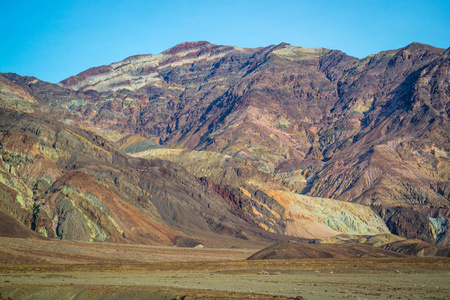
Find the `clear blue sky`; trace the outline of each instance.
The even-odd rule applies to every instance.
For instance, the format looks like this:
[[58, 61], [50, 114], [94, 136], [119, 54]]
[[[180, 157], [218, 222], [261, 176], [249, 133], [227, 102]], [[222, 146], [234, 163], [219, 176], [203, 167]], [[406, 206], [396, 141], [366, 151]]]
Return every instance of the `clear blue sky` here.
[[386, 0], [356, 1], [286, 0], [228, 0], [190, 1], [174, 0], [156, 1], [150, 0], [106, 1], [84, 0], [69, 1], [59, 0], [24, 1], [0, 0], [0, 72], [13, 72], [23, 75], [34, 76], [46, 81], [57, 82], [92, 67], [119, 61], [129, 56], [139, 54], [157, 54], [181, 42], [205, 40], [217, 44], [245, 47], [258, 47], [285, 42], [298, 46], [338, 49], [360, 58], [385, 50], [401, 48], [414, 41], [442, 48], [450, 48], [450, 1]]

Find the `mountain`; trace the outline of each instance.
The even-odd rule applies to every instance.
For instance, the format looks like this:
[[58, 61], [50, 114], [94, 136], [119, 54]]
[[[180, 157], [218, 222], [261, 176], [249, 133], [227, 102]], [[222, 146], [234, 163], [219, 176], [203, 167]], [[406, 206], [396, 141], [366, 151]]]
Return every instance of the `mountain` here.
[[[60, 122], [43, 114], [48, 108], [51, 117], [63, 108], [52, 108], [30, 94], [36, 106], [31, 108], [37, 111], [28, 113], [6, 108], [0, 109], [0, 195], [2, 236], [32, 237], [35, 231], [46, 237], [66, 240], [187, 246], [195, 246], [201, 244], [212, 247], [234, 247], [264, 245], [271, 241], [286, 240], [292, 238], [285, 235], [287, 229], [301, 221], [293, 217], [285, 217], [286, 206], [271, 198], [262, 190], [250, 186], [246, 189], [232, 184], [240, 175], [231, 176], [229, 181], [217, 185], [204, 177], [196, 176], [186, 170], [182, 165], [155, 158], [149, 160], [122, 154], [109, 141], [93, 132], [74, 126], [72, 122]], [[319, 230], [314, 236], [327, 236], [336, 232], [383, 232], [387, 230], [382, 221], [369, 208], [359, 205], [341, 205], [332, 199], [322, 199], [334, 207], [327, 214], [335, 214], [337, 218], [331, 226], [325, 226], [322, 220], [313, 214], [308, 226]], [[25, 90], [10, 82], [1, 89], [10, 92], [9, 96], [3, 98], [5, 105], [27, 105], [19, 95], [27, 95]], [[248, 172], [255, 172], [255, 180], [260, 177], [261, 182], [271, 182], [274, 188], [279, 182], [250, 163]], [[344, 212], [349, 206], [355, 210], [353, 214], [339, 215], [340, 211]], [[246, 163], [237, 159], [231, 167], [240, 167]], [[162, 149], [144, 140], [143, 144]], [[347, 215], [356, 218], [357, 229], [353, 219], [349, 219]], [[122, 147], [127, 144], [123, 140]]]
[[[361, 234], [393, 233], [408, 238], [416, 238], [441, 245], [448, 245], [450, 179], [449, 70], [449, 51], [417, 43], [358, 59], [337, 50], [305, 48], [284, 44], [252, 49], [214, 45], [207, 42], [186, 42], [156, 55], [138, 55], [110, 65], [93, 68], [55, 84], [13, 74], [1, 74], [0, 83], [2, 166], [2, 191], [10, 196], [5, 211], [33, 230], [67, 239], [87, 239], [123, 242], [175, 244], [192, 239], [196, 243], [218, 242], [224, 235], [236, 240], [263, 243], [290, 235], [299, 237], [320, 238], [340, 233]], [[24, 199], [21, 210], [11, 208], [14, 196], [11, 188]]]
[[365, 258], [376, 257], [380, 258], [399, 257], [406, 255], [412, 255], [422, 257], [450, 257], [450, 248], [431, 244], [420, 240], [408, 240], [388, 234], [379, 234], [381, 235], [363, 236], [359, 236], [339, 235], [326, 239], [309, 240], [293, 243], [279, 243], [272, 245], [257, 252], [248, 258], [249, 260], [286, 259], [297, 259], [332, 258]]

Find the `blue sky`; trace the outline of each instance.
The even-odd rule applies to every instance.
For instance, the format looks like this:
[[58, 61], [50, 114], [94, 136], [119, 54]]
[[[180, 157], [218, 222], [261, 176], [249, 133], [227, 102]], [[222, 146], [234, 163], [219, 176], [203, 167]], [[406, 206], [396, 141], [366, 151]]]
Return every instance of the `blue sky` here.
[[450, 1], [384, 0], [360, 1], [282, 0], [270, 1], [266, 0], [190, 1], [175, 0], [157, 1], [148, 0], [108, 1], [83, 0], [71, 1], [32, 1], [26, 0], [20, 1], [0, 0], [0, 72], [14, 72], [21, 75], [34, 76], [46, 81], [57, 82], [92, 67], [111, 63], [136, 54], [157, 54], [181, 42], [205, 40], [217, 44], [245, 47], [258, 47], [285, 42], [298, 46], [338, 49], [360, 58], [385, 50], [401, 48], [414, 41], [442, 48], [450, 48]]

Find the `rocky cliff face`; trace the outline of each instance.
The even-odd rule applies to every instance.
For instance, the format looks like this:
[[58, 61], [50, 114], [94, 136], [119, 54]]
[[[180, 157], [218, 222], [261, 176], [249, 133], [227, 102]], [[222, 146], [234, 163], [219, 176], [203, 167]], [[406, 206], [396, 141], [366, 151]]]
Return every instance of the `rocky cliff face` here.
[[[285, 220], [269, 222], [263, 218], [272, 211], [281, 216], [286, 214], [285, 196], [267, 191], [293, 192], [315, 197], [330, 198], [361, 204], [372, 208], [381, 217], [392, 232], [408, 237], [416, 237], [432, 242], [447, 243], [446, 225], [449, 217], [450, 173], [449, 157], [450, 69], [449, 51], [415, 43], [401, 49], [385, 51], [359, 60], [336, 50], [303, 48], [285, 44], [253, 49], [213, 45], [206, 42], [188, 42], [176, 46], [158, 55], [142, 55], [130, 57], [120, 62], [87, 70], [56, 85], [12, 74], [3, 74], [1, 78], [0, 104], [3, 109], [46, 115], [85, 132], [103, 141], [83, 156], [97, 155], [116, 171], [99, 170], [98, 162], [85, 163], [90, 159], [72, 159], [73, 164], [68, 163], [73, 153], [54, 154], [55, 148], [41, 146], [52, 155], [64, 156], [67, 162], [63, 167], [45, 167], [53, 171], [47, 184], [51, 186], [71, 170], [80, 170], [104, 185], [105, 176], [118, 184], [136, 171], [120, 176], [122, 166], [116, 166], [114, 157], [127, 157], [104, 150], [103, 144], [134, 156], [170, 161], [192, 179], [241, 220], [267, 230], [284, 234], [288, 231]], [[163, 228], [174, 218], [172, 209], [150, 201], [156, 210], [148, 208], [155, 222], [164, 221]], [[67, 208], [60, 200], [68, 195], [62, 183], [55, 192], [60, 196], [42, 196], [46, 203]], [[32, 193], [31, 181], [9, 180], [7, 186], [26, 194]], [[117, 192], [111, 187], [117, 197], [136, 206], [139, 193]], [[218, 230], [220, 217], [203, 217], [209, 225]], [[112, 228], [105, 235], [115, 236], [112, 232], [121, 226], [107, 223], [107, 217], [101, 228]], [[75, 185], [69, 185], [80, 200], [86, 192]], [[161, 189], [149, 178], [148, 191]], [[85, 237], [92, 236], [95, 230], [86, 225]], [[181, 193], [172, 193], [173, 199], [184, 198], [185, 187]], [[272, 203], [268, 210], [260, 202]], [[164, 233], [174, 241], [176, 234]], [[101, 199], [95, 193], [87, 191], [96, 199]], [[15, 136], [22, 131], [18, 130], [9, 134]], [[441, 220], [438, 227], [433, 220]], [[19, 188], [24, 183], [29, 189]], [[54, 157], [53, 165], [60, 160]]]

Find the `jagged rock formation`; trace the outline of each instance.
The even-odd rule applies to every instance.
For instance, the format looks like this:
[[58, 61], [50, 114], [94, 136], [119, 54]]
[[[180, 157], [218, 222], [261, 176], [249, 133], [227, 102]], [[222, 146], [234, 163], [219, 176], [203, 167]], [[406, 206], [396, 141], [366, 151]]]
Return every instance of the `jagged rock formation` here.
[[[163, 165], [180, 173], [180, 182], [198, 182], [187, 189], [174, 183], [180, 193], [172, 193], [170, 199], [184, 199], [184, 193], [203, 190], [224, 207], [237, 219], [275, 233], [300, 232], [289, 228], [287, 221], [265, 217], [273, 212], [286, 218], [287, 204], [298, 198], [293, 192], [315, 197], [330, 198], [370, 206], [385, 222], [392, 233], [443, 245], [448, 244], [450, 180], [449, 70], [449, 51], [415, 43], [401, 49], [385, 51], [359, 60], [336, 50], [303, 48], [285, 44], [253, 49], [213, 45], [206, 42], [188, 42], [176, 46], [158, 55], [138, 55], [110, 65], [93, 68], [63, 81], [57, 85], [13, 74], [1, 74], [0, 106], [6, 113], [15, 110], [37, 115], [43, 113], [67, 125], [60, 135], [64, 142], [58, 142], [59, 135], [45, 133], [46, 138], [26, 151], [13, 151], [18, 139], [31, 139], [23, 130], [2, 130], [3, 160], [8, 166], [3, 168], [3, 189], [11, 200], [17, 192], [24, 199], [34, 197], [82, 219], [63, 199], [74, 197], [100, 211], [94, 199], [102, 201], [94, 192], [85, 191], [74, 183], [78, 176], [104, 184], [119, 198], [149, 215], [151, 219], [176, 233], [163, 233], [173, 242], [184, 224], [173, 215], [172, 207], [158, 207], [157, 201], [144, 201], [155, 206], [136, 205], [140, 196], [151, 200], [150, 190], [162, 188], [149, 180], [147, 191], [133, 192], [127, 179], [142, 176], [132, 167], [139, 165], [137, 157], [166, 160]], [[22, 165], [39, 162], [48, 173], [25, 180], [8, 169], [11, 159]], [[117, 227], [106, 217], [100, 227], [109, 229], [103, 233], [87, 223], [81, 230], [83, 237], [108, 236], [123, 239]], [[219, 216], [202, 216], [210, 228], [240, 236], [240, 226], [224, 225]], [[63, 147], [77, 143], [67, 138], [75, 128], [82, 139], [95, 140], [95, 146], [77, 148], [71, 152]], [[43, 224], [51, 224], [29, 211], [33, 205], [25, 201], [22, 207]], [[112, 151], [109, 146], [136, 157], [132, 159]], [[25, 225], [30, 215], [16, 213]], [[98, 167], [99, 158], [109, 171]], [[125, 176], [121, 175], [123, 164], [128, 168]], [[71, 225], [59, 224], [62, 232]], [[54, 184], [63, 178], [70, 183]], [[40, 159], [45, 152], [49, 159]]]

